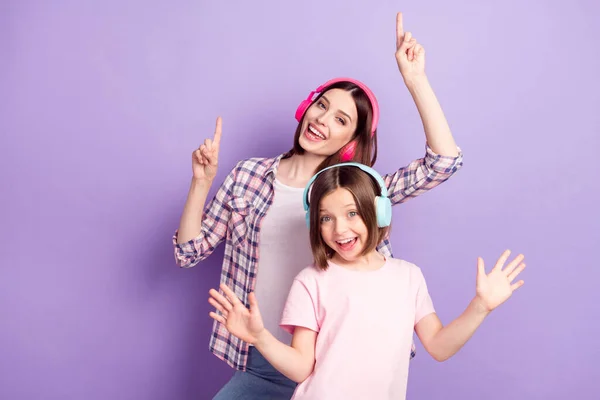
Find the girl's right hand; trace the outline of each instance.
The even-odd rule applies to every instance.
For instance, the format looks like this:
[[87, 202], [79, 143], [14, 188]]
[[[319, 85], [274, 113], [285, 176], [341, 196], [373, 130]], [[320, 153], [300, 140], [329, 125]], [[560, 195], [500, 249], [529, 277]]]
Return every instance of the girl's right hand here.
[[211, 311], [209, 315], [218, 322], [222, 323], [231, 334], [250, 344], [254, 344], [258, 341], [259, 337], [265, 330], [263, 322], [254, 293], [249, 293], [250, 310], [242, 303], [232, 290], [222, 283], [220, 287], [226, 296], [224, 296], [214, 289], [209, 290], [210, 297], [208, 302], [223, 314], [221, 315]]
[[213, 139], [205, 139], [204, 143], [192, 153], [192, 160], [193, 178], [198, 181], [205, 181], [211, 184], [217, 173], [219, 147], [221, 138], [222, 122], [221, 117], [218, 117], [216, 123], [216, 127]]

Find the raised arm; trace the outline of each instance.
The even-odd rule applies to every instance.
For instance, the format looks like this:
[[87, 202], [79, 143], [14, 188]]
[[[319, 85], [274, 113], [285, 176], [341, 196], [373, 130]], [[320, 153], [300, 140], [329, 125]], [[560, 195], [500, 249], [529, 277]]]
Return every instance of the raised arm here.
[[390, 199], [394, 205], [401, 203], [418, 196], [434, 188], [447, 180], [462, 167], [462, 154], [457, 157], [442, 156], [435, 153], [427, 146], [425, 157], [413, 161], [408, 165], [399, 169], [396, 172], [383, 176], [384, 181], [388, 190]]
[[424, 347], [436, 361], [444, 361], [457, 353], [472, 336], [490, 312], [506, 301], [512, 294], [516, 290], [524, 284], [522, 280], [512, 283], [525, 267], [523, 255], [519, 255], [504, 268], [506, 262], [510, 254], [508, 250], [503, 253], [490, 273], [486, 275], [483, 259], [478, 258], [477, 269], [477, 276], [476, 295], [462, 314], [448, 325], [444, 327], [435, 313], [430, 314], [422, 318], [415, 326], [415, 330]]
[[216, 123], [216, 127], [213, 139], [206, 139], [202, 145], [192, 153], [192, 165], [193, 175], [185, 205], [181, 216], [179, 228], [173, 237], [173, 244], [175, 251], [175, 256], [177, 264], [182, 267], [191, 267], [210, 255], [217, 245], [225, 238], [230, 211], [225, 205], [229, 200], [235, 177], [235, 169], [226, 177], [225, 181], [207, 207], [205, 205], [208, 194], [217, 172], [222, 125], [220, 116]]
[[396, 59], [400, 72], [420, 114], [424, 129], [427, 143], [434, 152], [442, 156], [457, 157], [459, 152], [444, 114], [425, 72], [425, 51], [422, 45], [413, 37], [411, 32], [405, 32], [403, 25], [403, 14], [398, 12], [396, 22]]
[[193, 176], [188, 195], [180, 221], [178, 232], [177, 243], [181, 244], [190, 240], [196, 237], [200, 234], [202, 217], [207, 196], [217, 172], [219, 150], [222, 131], [222, 121], [220, 117], [217, 120], [213, 140], [209, 139], [205, 139], [204, 143], [192, 153], [192, 164]]

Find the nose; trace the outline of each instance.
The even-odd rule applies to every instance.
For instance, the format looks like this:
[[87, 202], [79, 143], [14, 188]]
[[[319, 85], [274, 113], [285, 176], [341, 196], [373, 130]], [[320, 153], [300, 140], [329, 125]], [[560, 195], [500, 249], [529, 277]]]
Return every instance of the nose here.
[[321, 114], [316, 118], [316, 121], [321, 125], [325, 126], [327, 124], [325, 124], [327, 113], [326, 109], [325, 111], [324, 109]]
[[347, 223], [344, 218], [339, 218], [335, 220], [334, 229], [334, 233], [340, 235], [338, 234], [343, 234], [347, 229]]

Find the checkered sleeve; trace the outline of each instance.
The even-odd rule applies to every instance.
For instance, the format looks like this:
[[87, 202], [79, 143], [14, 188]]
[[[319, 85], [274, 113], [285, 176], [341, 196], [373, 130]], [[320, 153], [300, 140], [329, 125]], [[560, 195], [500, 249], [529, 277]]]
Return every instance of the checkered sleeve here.
[[459, 153], [457, 157], [439, 155], [434, 152], [427, 144], [425, 157], [416, 160], [392, 174], [385, 175], [384, 179], [389, 191], [389, 197], [394, 205], [404, 202], [409, 199], [416, 197], [437, 186], [447, 180], [462, 167], [463, 161], [463, 157], [462, 152], [459, 147]]
[[176, 231], [172, 239], [176, 263], [181, 267], [186, 268], [192, 267], [209, 256], [220, 243], [226, 238], [228, 222], [231, 213], [231, 209], [225, 205], [231, 199], [233, 187], [238, 167], [236, 166], [228, 175], [209, 204], [205, 208], [202, 218], [201, 231], [198, 236], [186, 242], [179, 244], [177, 242], [177, 237], [178, 231]]

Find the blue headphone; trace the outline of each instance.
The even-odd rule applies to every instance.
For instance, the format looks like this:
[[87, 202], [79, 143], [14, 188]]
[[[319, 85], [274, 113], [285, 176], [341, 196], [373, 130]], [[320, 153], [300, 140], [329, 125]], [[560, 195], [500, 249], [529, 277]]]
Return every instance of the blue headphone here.
[[316, 178], [323, 172], [329, 169], [345, 166], [353, 166], [359, 168], [373, 177], [379, 185], [381, 189], [381, 196], [376, 196], [376, 209], [377, 223], [378, 227], [386, 227], [391, 224], [392, 216], [392, 205], [387, 193], [387, 188], [382, 178], [377, 171], [363, 164], [352, 162], [341, 163], [325, 168], [314, 175], [309, 181], [305, 188], [303, 196], [303, 202], [307, 227], [310, 227], [310, 215], [308, 199], [309, 190]]

